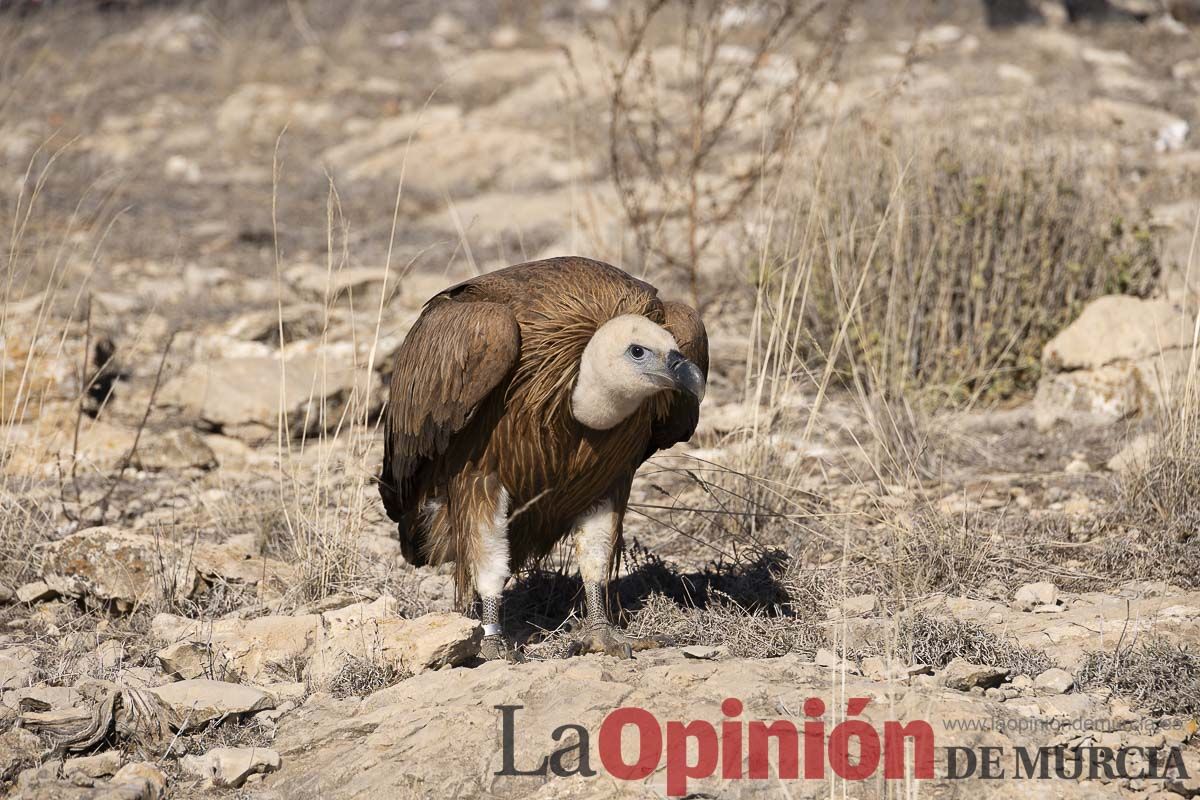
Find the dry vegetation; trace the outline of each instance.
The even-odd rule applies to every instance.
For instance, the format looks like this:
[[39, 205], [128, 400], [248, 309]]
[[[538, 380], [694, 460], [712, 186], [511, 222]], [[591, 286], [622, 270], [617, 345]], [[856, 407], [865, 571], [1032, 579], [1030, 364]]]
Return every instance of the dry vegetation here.
[[[780, 3], [753, 36], [719, 24], [728, 4], [656, 1], [598, 23], [591, 34], [616, 54], [604, 67], [609, 94], [608, 166], [637, 245], [635, 264], [704, 303], [715, 332], [745, 331], [744, 346], [712, 379], [729, 403], [741, 403], [740, 424], [700, 444], [721, 454], [663, 456], [648, 464], [633, 502], [624, 569], [611, 598], [631, 633], [668, 634], [680, 644], [724, 646], [732, 655], [763, 658], [830, 648], [853, 660], [878, 653], [940, 668], [957, 656], [1033, 676], [1053, 663], [1049, 656], [971, 623], [912, 607], [939, 595], [1007, 601], [1019, 584], [1048, 579], [1071, 591], [1103, 591], [1133, 578], [1199, 587], [1200, 399], [1195, 358], [1182, 386], [1145, 423], [1157, 437], [1135, 469], [1096, 492], [1116, 501], [1083, 524], [1056, 513], [1035, 514], [1009, 497], [996, 508], [946, 513], [938, 501], [965, 483], [948, 425], [954, 414], [1029, 398], [1040, 376], [1042, 346], [1098, 295], [1150, 296], [1163, 269], [1142, 209], [1123, 201], [1116, 175], [1036, 137], [1004, 144], [957, 135], [899, 135], [859, 119], [825, 119], [812, 110], [819, 88], [839, 69], [851, 6], [815, 14], [806, 4]], [[262, 553], [296, 565], [295, 583], [268, 600], [213, 581], [200, 598], [179, 604], [172, 585], [115, 626], [100, 608], [64, 608], [23, 628], [49, 647], [50, 629], [127, 641], [126, 666], [154, 664], [136, 643], [158, 610], [203, 619], [317, 608], [324, 599], [391, 592], [412, 617], [428, 609], [411, 572], [382, 577], [360, 543], [381, 524], [373, 483], [378, 398], [357, 389], [334, 408], [310, 401], [305, 420], [279, 418], [270, 463], [255, 486], [227, 486], [190, 475], [184, 495], [219, 488], [220, 498], [155, 525], [164, 540], [186, 540], [198, 530], [219, 540], [250, 534]], [[30, 377], [43, 359], [74, 358], [74, 428], [93, 417], [125, 419], [153, 438], [156, 373], [141, 369], [138, 403], [94, 403], [99, 377], [80, 297], [88, 287], [67, 287], [54, 254], [80, 247], [68, 229], [57, 243], [38, 227], [42, 187], [58, 167], [53, 148], [38, 154], [16, 197], [0, 206], [13, 234], [4, 256], [3, 317], [43, 279], [39, 323], [68, 306], [61, 330], [35, 331], [27, 351], [7, 354], [0, 383], [0, 467], [11, 449], [6, 438], [41, 395]], [[97, 472], [74, 464], [56, 478], [57, 493], [33, 492], [27, 479], [0, 475], [0, 587], [24, 585], [39, 576], [39, 547], [82, 526], [122, 519], [122, 507], [156, 479], [133, 485], [130, 452], [118, 469]], [[1107, 686], [1156, 714], [1197, 713], [1200, 661], [1195, 651], [1149, 637], [1089, 656], [1076, 680], [1084, 687]], [[535, 659], [563, 656], [583, 598], [565, 547], [510, 587], [506, 616]], [[332, 182], [325, 196], [327, 290], [304, 335], [326, 359], [346, 357], [328, 346], [347, 311], [333, 292], [335, 278], [351, 268], [353, 238]], [[391, 247], [406, 199], [401, 186], [390, 221], [384, 287], [377, 302], [357, 302], [348, 314], [369, 320], [374, 340], [349, 351], [356, 366], [378, 371], [388, 292], [411, 266], [392, 262]], [[846, 598], [869, 593], [892, 618], [886, 640], [845, 645], [825, 613]], [[387, 665], [358, 660], [337, 675], [329, 688], [336, 697], [366, 695], [409, 677]], [[44, 675], [63, 681], [89, 648], [46, 656]], [[114, 222], [101, 205], [89, 225], [93, 270], [102, 266], [102, 221]], [[754, 81], [766, 59], [800, 78], [764, 88]], [[690, 548], [685, 566], [652, 554], [665, 538]], [[661, 105], [659, 93], [682, 73], [684, 109]], [[659, 64], [650, 55], [664, 41], [679, 42], [679, 65]], [[278, 228], [266, 233], [279, 283], [284, 267]], [[173, 365], [157, 344], [134, 348], [147, 363]], [[280, 302], [272, 344], [289, 342]], [[273, 193], [287, 194], [276, 160]]]

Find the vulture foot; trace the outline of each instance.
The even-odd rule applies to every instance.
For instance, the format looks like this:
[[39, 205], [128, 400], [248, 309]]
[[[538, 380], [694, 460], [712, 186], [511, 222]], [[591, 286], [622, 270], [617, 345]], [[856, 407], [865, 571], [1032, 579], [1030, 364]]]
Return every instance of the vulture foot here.
[[504, 660], [510, 663], [521, 663], [525, 661], [524, 655], [509, 645], [502, 635], [489, 635], [482, 638], [479, 656], [486, 661]]
[[627, 636], [609, 623], [591, 624], [578, 633], [569, 650], [570, 656], [592, 653], [601, 653], [623, 659], [632, 658], [632, 652], [668, 646], [673, 642], [667, 637], [657, 636], [640, 638]]

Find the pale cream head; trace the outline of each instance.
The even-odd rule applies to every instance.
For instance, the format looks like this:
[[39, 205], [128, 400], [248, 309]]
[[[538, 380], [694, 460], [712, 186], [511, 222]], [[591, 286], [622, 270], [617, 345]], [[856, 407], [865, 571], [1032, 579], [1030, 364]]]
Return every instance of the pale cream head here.
[[704, 392], [704, 379], [698, 368], [681, 355], [675, 340], [667, 330], [641, 315], [622, 315], [606, 322], [598, 328], [585, 348], [580, 364], [579, 376], [572, 394], [572, 413], [585, 426], [598, 430], [610, 429], [634, 413], [645, 400], [664, 390], [684, 390], [701, 399]]

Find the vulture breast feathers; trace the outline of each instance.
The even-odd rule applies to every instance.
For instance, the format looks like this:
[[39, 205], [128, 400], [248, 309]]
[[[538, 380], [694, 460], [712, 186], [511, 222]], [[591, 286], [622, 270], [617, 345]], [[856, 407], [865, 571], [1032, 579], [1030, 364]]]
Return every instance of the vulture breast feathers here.
[[599, 326], [622, 315], [642, 315], [670, 333], [683, 356], [708, 377], [707, 335], [698, 313], [687, 305], [659, 300], [655, 288], [610, 265], [581, 258], [558, 258], [513, 266], [457, 284], [430, 299], [396, 354], [385, 424], [385, 452], [379, 490], [389, 517], [397, 523], [405, 558], [417, 565], [463, 559], [467, 521], [479, 518], [479, 506], [499, 482], [507, 496], [509, 559], [514, 568], [549, 552], [581, 513], [608, 499], [622, 513], [635, 470], [651, 454], [690, 438], [698, 421], [699, 399], [682, 391], [661, 391], [611, 428], [597, 431], [580, 423], [572, 413], [572, 395], [584, 350]]

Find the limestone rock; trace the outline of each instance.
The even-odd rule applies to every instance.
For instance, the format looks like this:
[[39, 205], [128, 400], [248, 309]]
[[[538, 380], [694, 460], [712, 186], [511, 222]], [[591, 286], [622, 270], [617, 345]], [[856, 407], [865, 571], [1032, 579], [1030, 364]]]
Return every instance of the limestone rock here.
[[160, 405], [177, 408], [203, 426], [252, 442], [264, 442], [275, 436], [281, 413], [286, 415], [285, 432], [289, 435], [313, 434], [336, 427], [348, 409], [370, 406], [372, 379], [365, 369], [339, 359], [306, 353], [281, 361], [271, 358], [235, 358], [192, 364], [184, 373], [168, 382], [161, 392]]
[[721, 648], [697, 645], [683, 647], [681, 651], [685, 657], [700, 660], [712, 660], [718, 658], [721, 653]]
[[1200, 757], [1195, 752], [1185, 751], [1183, 755], [1183, 765], [1188, 774], [1186, 778], [1179, 774], [1175, 774], [1173, 769], [1169, 775], [1166, 782], [1167, 788], [1185, 797], [1192, 798], [1200, 796]]
[[169, 593], [180, 599], [189, 598], [199, 588], [200, 577], [187, 552], [181, 547], [144, 535], [107, 527], [84, 529], [47, 547], [42, 579], [59, 594], [113, 604], [124, 610], [157, 592]]
[[475, 104], [484, 104], [496, 99], [508, 91], [549, 72], [561, 72], [568, 68], [567, 60], [559, 50], [485, 50], [474, 51], [447, 64], [444, 90], [448, 96], [462, 99]]
[[961, 691], [968, 691], [974, 688], [986, 689], [999, 685], [1008, 673], [1007, 669], [991, 666], [974, 664], [962, 658], [955, 658], [943, 669], [940, 676], [945, 686]]
[[1039, 380], [1033, 403], [1035, 422], [1039, 430], [1047, 430], [1059, 421], [1075, 424], [1107, 424], [1138, 414], [1142, 411], [1143, 394], [1138, 372], [1132, 364], [1121, 363], [1090, 370], [1046, 374]]
[[440, 202], [448, 192], [451, 197], [465, 197], [489, 190], [518, 193], [528, 190], [543, 190], [594, 177], [598, 172], [596, 164], [573, 159], [552, 142], [529, 130], [488, 125], [476, 127], [442, 127], [437, 133], [387, 147], [347, 168], [346, 175], [351, 181], [384, 180], [395, 184], [403, 169], [405, 191]]
[[35, 665], [36, 652], [25, 645], [0, 649], [0, 691], [26, 687], [32, 683], [37, 673]]
[[1033, 684], [1034, 688], [1054, 694], [1066, 694], [1074, 685], [1074, 680], [1070, 673], [1060, 668], [1051, 668], [1039, 674], [1034, 680]]
[[206, 470], [215, 468], [218, 464], [215, 454], [201, 436], [191, 429], [180, 429], [163, 432], [144, 433], [132, 460], [133, 466], [139, 469], [156, 472], [192, 468]]
[[1104, 424], [1149, 410], [1187, 367], [1194, 326], [1193, 317], [1166, 300], [1144, 300], [1133, 297], [1114, 295], [1099, 298], [1087, 306], [1078, 318], [1043, 347], [1044, 372], [1032, 406], [1038, 428], [1044, 430], [1061, 421], [1073, 424]]
[[1038, 582], [1024, 585], [1017, 590], [1014, 596], [1014, 605], [1021, 610], [1028, 611], [1040, 606], [1052, 606], [1057, 604], [1059, 599], [1058, 588], [1051, 582]]
[[222, 747], [210, 750], [200, 756], [185, 756], [180, 763], [184, 771], [205, 779], [209, 786], [239, 788], [251, 774], [263, 774], [279, 769], [281, 762], [279, 754], [273, 750], [262, 748], [240, 747]]
[[158, 651], [156, 656], [164, 672], [174, 680], [185, 680], [197, 678], [209, 678], [222, 681], [233, 676], [233, 671], [223, 651], [215, 650], [210, 644], [203, 642], [182, 641], [172, 644]]
[[284, 342], [292, 342], [319, 336], [324, 326], [325, 309], [320, 303], [300, 303], [266, 311], [251, 311], [238, 316], [224, 327], [224, 332], [228, 337], [241, 341], [259, 343], [278, 348], [281, 334]]
[[30, 732], [21, 728], [14, 728], [0, 735], [0, 783], [10, 780], [21, 768], [36, 763], [43, 749], [42, 745], [38, 737]]
[[1109, 459], [1106, 465], [1109, 470], [1119, 473], [1123, 473], [1137, 469], [1145, 464], [1147, 459], [1157, 445], [1159, 440], [1155, 434], [1140, 434], [1131, 440], [1116, 454]]
[[920, 664], [908, 664], [902, 661], [874, 656], [869, 656], [862, 659], [862, 673], [874, 680], [884, 681], [890, 683], [905, 683], [920, 675], [930, 675], [932, 671], [928, 665]]
[[818, 666], [833, 672], [857, 675], [860, 671], [858, 667], [850, 661], [840, 658], [837, 654], [830, 650], [825, 648], [819, 648], [814, 655], [814, 663]]
[[394, 272], [389, 274], [382, 268], [365, 267], [345, 268], [331, 272], [325, 268], [314, 264], [299, 264], [285, 271], [284, 278], [300, 295], [307, 299], [327, 303], [339, 301], [352, 302], [354, 307], [363, 310], [370, 310], [378, 307], [381, 294], [386, 291], [393, 296], [401, 277]]
[[[329, 799], [412, 795], [438, 797], [550, 798], [572, 800], [662, 794], [663, 763], [641, 781], [619, 782], [610, 791], [602, 780], [533, 775], [497, 778], [505, 757], [496, 743], [502, 720], [496, 705], [516, 705], [512, 751], [518, 766], [533, 765], [562, 745], [549, 734], [567, 719], [589, 731], [593, 765], [596, 761], [596, 734], [605, 718], [617, 707], [643, 707], [658, 720], [706, 721], [720, 728], [723, 700], [734, 696], [746, 704], [742, 719], [772, 721], [784, 718], [801, 727], [807, 698], [855, 697], [872, 698], [860, 716], [878, 730], [885, 720], [926, 720], [937, 733], [937, 746], [980, 746], [979, 732], [947, 726], [948, 721], [997, 717], [1007, 723], [1039, 713], [1019, 700], [1000, 704], [969, 693], [947, 692], [921, 685], [882, 688], [879, 683], [813, 665], [798, 653], [771, 659], [723, 658], [711, 661], [684, 659], [676, 648], [642, 652], [631, 662], [613, 663], [603, 657], [543, 660], [517, 665], [490, 663], [478, 668], [424, 672], [363, 699], [339, 700], [319, 692], [281, 719], [271, 746], [279, 752], [284, 763], [266, 782], [281, 798], [316, 794]], [[695, 796], [720, 796], [739, 791], [747, 798], [778, 796], [777, 782], [744, 782], [736, 789], [718, 774], [711, 778], [689, 780], [685, 791]], [[1008, 748], [1044, 743], [998, 725], [985, 742]], [[1063, 781], [1054, 788], [1056, 795], [1078, 800], [1096, 796], [1096, 783]], [[1088, 694], [1059, 696], [1079, 704], [1071, 716], [1107, 713], [1107, 705]], [[921, 788], [935, 794], [954, 794], [956, 782], [937, 777]], [[827, 797], [831, 788], [820, 781], [808, 781], [796, 796]], [[1011, 781], [1007, 786], [983, 797], [1012, 797]], [[1028, 797], [1043, 797], [1046, 787], [1033, 787]], [[856, 796], [875, 796], [866, 788]]]
[[191, 679], [149, 689], [177, 715], [184, 731], [198, 729], [213, 720], [253, 713], [275, 707], [275, 701], [272, 696], [257, 688], [207, 679]]
[[2, 469], [9, 474], [49, 475], [59, 461], [65, 466], [74, 462], [80, 470], [106, 473], [120, 466], [133, 448], [136, 433], [134, 429], [113, 425], [101, 419], [82, 419], [77, 442], [75, 438], [73, 416], [64, 412], [55, 414], [43, 412], [42, 425], [15, 429], [12, 435], [13, 453]]
[[94, 755], [65, 759], [62, 770], [64, 778], [81, 785], [85, 780], [89, 782], [113, 776], [121, 768], [122, 760], [122, 754], [114, 749]]
[[[47, 403], [77, 396], [77, 361], [73, 361], [74, 353], [60, 353], [54, 344], [44, 339], [11, 334], [6, 330], [4, 336], [0, 336], [0, 420], [19, 422], [37, 419]], [[19, 329], [13, 318], [25, 315], [10, 311], [17, 305], [27, 306], [29, 314], [36, 313], [44, 297], [39, 293], [19, 303], [10, 303], [9, 324], [14, 331]], [[29, 330], [35, 329], [33, 320], [29, 319]]]
[[315, 128], [334, 117], [333, 107], [327, 103], [314, 103], [301, 98], [284, 86], [262, 83], [247, 83], [239, 87], [222, 102], [216, 113], [216, 129], [230, 146], [248, 143], [269, 143], [274, 141], [286, 127], [299, 128]]
[[827, 619], [840, 619], [844, 617], [857, 617], [871, 615], [877, 611], [879, 606], [877, 595], [869, 594], [845, 598], [839, 605], [826, 610]]
[[1193, 333], [1193, 320], [1166, 300], [1145, 300], [1125, 295], [1111, 295], [1099, 298], [1088, 305], [1077, 319], [1047, 343], [1043, 350], [1043, 362], [1051, 369], [1058, 371], [1099, 368], [1120, 361], [1134, 361], [1153, 356], [1164, 350], [1190, 346]]
[[165, 776], [159, 768], [148, 762], [132, 762], [119, 769], [111, 780], [109, 786], [131, 790], [135, 793], [127, 796], [141, 800], [159, 800], [165, 796], [167, 782]]
[[482, 636], [482, 628], [478, 622], [454, 613], [432, 613], [410, 620], [388, 616], [377, 600], [374, 604], [361, 603], [325, 614], [327, 633], [316, 649], [306, 671], [306, 676], [311, 683], [319, 686], [329, 681], [352, 659], [388, 664], [398, 669], [417, 673], [446, 666], [461, 665], [478, 654]]
[[265, 582], [286, 587], [291, 581], [292, 568], [275, 560], [257, 556], [235, 545], [198, 544], [109, 527], [96, 527], [82, 530], [48, 546], [43, 566], [43, 580], [55, 593], [84, 599], [89, 602], [115, 605], [120, 610], [128, 610], [136, 603], [154, 595], [169, 594], [179, 599], [191, 597], [204, 586], [204, 579], [256, 585]]
[[16, 590], [16, 595], [18, 600], [24, 603], [30, 604], [44, 600], [51, 600], [58, 594], [43, 581], [35, 581], [21, 586]]
[[322, 635], [321, 617], [312, 614], [295, 616], [270, 615], [247, 620], [234, 619], [210, 621], [194, 620], [169, 614], [159, 614], [152, 620], [151, 629], [156, 639], [173, 643], [157, 653], [160, 663], [167, 672], [184, 678], [211, 677], [219, 679], [234, 675], [239, 681], [258, 683], [294, 678], [292, 665], [303, 658]]

